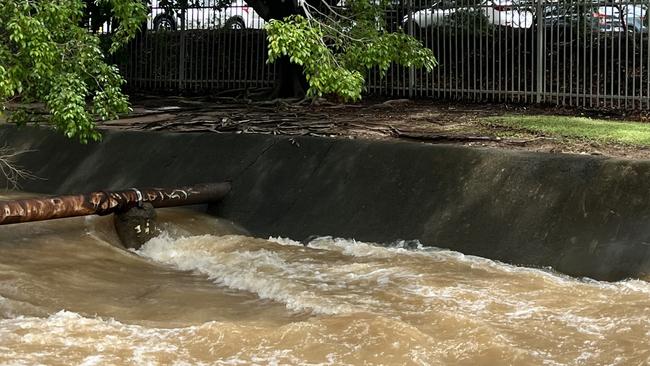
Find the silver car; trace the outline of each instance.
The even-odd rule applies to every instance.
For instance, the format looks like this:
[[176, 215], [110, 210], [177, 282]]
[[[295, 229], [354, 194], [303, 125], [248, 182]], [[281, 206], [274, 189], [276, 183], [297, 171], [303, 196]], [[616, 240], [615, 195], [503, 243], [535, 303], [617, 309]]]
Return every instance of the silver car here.
[[647, 5], [629, 5], [622, 5], [621, 8], [623, 14], [623, 18], [626, 26], [629, 31], [642, 32], [648, 32], [648, 20], [646, 17], [647, 9]]
[[[485, 0], [480, 5], [480, 10], [490, 24], [515, 28], [520, 28], [527, 29], [533, 26], [534, 14], [527, 10], [519, 9], [516, 3], [511, 0]], [[417, 27], [423, 28], [440, 25], [457, 12], [474, 10], [476, 8], [458, 6], [455, 0], [441, 0], [435, 2], [431, 7], [413, 12], [402, 19], [405, 24], [410, 23]]]
[[236, 0], [229, 6], [220, 10], [214, 5], [218, 2], [214, 0], [199, 0], [195, 5], [182, 10], [177, 8], [171, 9], [162, 7], [159, 0], [152, 0], [150, 17], [148, 23], [148, 29], [159, 30], [176, 30], [181, 28], [181, 21], [184, 17], [185, 25], [185, 29], [189, 30], [223, 28], [234, 29], [262, 29], [266, 22], [257, 14], [253, 8], [249, 6], [242, 0]]

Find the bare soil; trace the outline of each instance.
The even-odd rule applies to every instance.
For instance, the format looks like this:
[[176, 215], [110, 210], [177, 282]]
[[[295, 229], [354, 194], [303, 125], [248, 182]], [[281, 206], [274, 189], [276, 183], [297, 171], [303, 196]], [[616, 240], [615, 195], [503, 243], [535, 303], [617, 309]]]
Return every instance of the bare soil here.
[[238, 133], [254, 133], [296, 136], [316, 136], [373, 139], [397, 139], [431, 143], [449, 143], [471, 146], [556, 153], [599, 155], [629, 159], [650, 159], [650, 149], [626, 145], [606, 144], [572, 138], [557, 138], [495, 125], [486, 121], [484, 117], [507, 115], [564, 115], [633, 120], [647, 122], [648, 116], [639, 113], [627, 115], [552, 106], [527, 106], [504, 104], [487, 104], [455, 103], [425, 100], [372, 100], [357, 104], [337, 104], [326, 102], [308, 103], [286, 100], [259, 102], [228, 98], [216, 98], [156, 97], [140, 96], [132, 98], [134, 111], [120, 120], [105, 122], [102, 128], [113, 129], [189, 132]]

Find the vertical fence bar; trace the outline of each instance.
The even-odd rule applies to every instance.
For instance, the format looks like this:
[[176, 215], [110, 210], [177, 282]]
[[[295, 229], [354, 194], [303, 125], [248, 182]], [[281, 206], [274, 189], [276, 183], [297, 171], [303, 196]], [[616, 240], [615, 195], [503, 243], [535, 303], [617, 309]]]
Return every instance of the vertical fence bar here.
[[209, 17], [210, 5], [210, 0], [204, 0], [200, 3], [201, 7], [197, 18], [199, 18], [199, 23], [197, 26], [198, 33], [197, 34], [197, 41], [194, 46], [200, 48], [200, 59], [195, 63], [199, 64], [198, 80], [196, 82], [196, 89], [203, 92], [207, 89], [206, 85], [208, 81], [207, 72], [207, 65], [209, 54], [209, 44], [208, 40], [210, 23]]
[[[561, 54], [560, 46], [561, 48], [561, 38], [559, 25], [560, 24], [556, 23], [551, 27], [555, 29], [555, 37], [551, 41], [555, 43], [555, 60], [554, 64], [555, 72], [555, 79], [551, 73], [551, 90], [553, 89], [552, 86], [555, 82], [555, 104], [558, 105], [560, 104], [560, 94], [561, 86], [563, 86], [564, 80], [560, 78], [560, 72], [562, 68], [560, 56]], [[551, 64], [553, 61], [551, 58]]]
[[141, 55], [140, 62], [142, 62], [141, 70], [140, 74], [144, 77], [150, 75], [151, 59], [151, 47], [150, 43], [151, 39], [150, 35], [150, 31], [147, 27], [147, 23], [145, 23], [141, 32], [142, 37], [143, 49], [141, 49]]
[[[524, 35], [523, 48], [524, 52], [523, 63], [523, 90], [526, 92], [524, 100], [527, 102], [531, 101], [529, 94], [529, 85], [528, 81], [529, 77], [529, 66], [528, 59], [529, 61], [528, 51], [529, 53], [528, 44], [528, 39], [531, 34], [535, 28], [536, 20], [535, 23], [531, 24], [531, 31], [527, 31]], [[533, 19], [536, 19], [536, 16], [533, 16]], [[530, 9], [534, 11], [533, 7]], [[532, 77], [532, 72], [530, 74]]]
[[[472, 101], [477, 101], [479, 96], [478, 93], [478, 85], [477, 81], [479, 81], [477, 71], [477, 60], [480, 56], [480, 52], [477, 45], [477, 17], [473, 15], [472, 19], [473, 19], [471, 36], [472, 44], [471, 48], [473, 52], [472, 62], [471, 69], [471, 74], [470, 72], [472, 82], [469, 84], [473, 91], [472, 96]], [[469, 5], [473, 12], [476, 12], [477, 3], [473, 3]]]
[[[483, 100], [485, 98], [483, 85], [483, 64], [487, 64], [487, 59], [483, 53], [484, 52], [483, 44], [483, 40], [485, 36], [487, 30], [483, 28], [483, 22], [479, 21], [478, 28], [478, 53], [480, 56], [479, 60], [481, 64], [478, 68], [479, 100]], [[485, 13], [485, 10], [482, 3], [479, 2], [474, 5], [478, 7], [478, 13], [482, 15]]]
[[624, 85], [625, 83], [624, 90], [624, 108], [628, 110], [628, 92], [629, 84], [628, 84], [630, 72], [629, 74], [629, 57], [630, 51], [629, 38], [627, 32], [625, 34], [625, 61], [624, 59], [625, 80]]
[[442, 48], [441, 55], [442, 59], [439, 66], [442, 70], [442, 75], [441, 84], [442, 82], [441, 95], [443, 99], [449, 97], [447, 90], [449, 85], [448, 58], [447, 50], [448, 36], [447, 26], [443, 24], [443, 26], [436, 24], [436, 29], [438, 32], [438, 36], [440, 40], [440, 30], [442, 30]]
[[[433, 72], [430, 73], [425, 70], [420, 69], [418, 77], [419, 77], [417, 81], [419, 82], [418, 95], [420, 97], [422, 97], [429, 93], [425, 92], [430, 89], [429, 83], [430, 83]], [[417, 39], [421, 40], [427, 38], [427, 33], [426, 29], [419, 28], [418, 31]], [[422, 5], [422, 0], [417, 0], [417, 4], [414, 9], [412, 9], [410, 13], [423, 8]], [[428, 47], [428, 43], [423, 43], [423, 47]]]
[[[591, 70], [592, 63], [590, 59], [588, 64], [587, 59], [588, 54], [587, 51], [590, 51], [593, 47], [591, 31], [592, 33], [591, 24], [588, 29], [586, 22], [583, 22], [582, 30], [584, 38], [583, 51], [583, 63], [584, 67], [582, 68], [583, 72], [582, 83], [583, 102], [582, 106], [585, 107], [587, 106], [587, 95], [588, 97], [587, 88], [587, 70]], [[590, 47], [586, 46], [588, 41]], [[581, 12], [585, 9], [581, 8]], [[590, 56], [591, 52], [589, 52]]]
[[225, 84], [227, 72], [226, 74], [227, 64], [226, 51], [228, 48], [227, 37], [226, 39], [227, 34], [224, 29], [220, 29], [219, 34], [219, 45], [218, 49], [219, 55], [219, 61], [218, 75], [217, 77], [219, 88], [223, 88], [227, 86]]
[[228, 29], [223, 29], [227, 36], [227, 41], [226, 46], [224, 49], [224, 57], [225, 61], [224, 70], [224, 80], [226, 88], [237, 88], [234, 84], [232, 79], [236, 76], [232, 66], [234, 62], [238, 62], [233, 59], [236, 55], [235, 43], [234, 43], [232, 34], [233, 34], [232, 30]]
[[[644, 73], [643, 66], [643, 36], [645, 33], [642, 28], [638, 27], [640, 32], [639, 35], [639, 83], [638, 108], [643, 110], [643, 77]], [[637, 16], [636, 10], [637, 12], [637, 8], [635, 5], [634, 10], [634, 21], [635, 19], [634, 27], [635, 32], [637, 28], [636, 20]], [[638, 15], [641, 20], [644, 17], [641, 15], [642, 7], [638, 7], [639, 13]], [[643, 20], [640, 21], [643, 23]]]
[[[411, 98], [414, 96], [415, 70], [414, 66], [410, 66], [408, 72], [408, 97]], [[413, 22], [413, 0], [407, 0], [407, 24], [411, 25]], [[415, 36], [414, 35], [414, 26], [408, 26], [408, 32], [411, 37]], [[397, 24], [399, 24], [401, 20], [397, 18]]]
[[178, 77], [178, 87], [181, 92], [184, 88], [185, 74], [185, 51], [186, 53], [185, 44], [186, 14], [186, 8], [182, 7], [180, 13], [180, 31], [179, 54]]
[[[545, 23], [542, 27], [544, 36], [543, 39], [543, 43], [545, 47], [544, 58], [544, 76], [548, 75], [544, 83], [544, 92], [548, 91], [548, 98], [552, 99], [553, 94], [555, 90], [554, 89], [554, 53], [556, 51], [555, 32], [555, 24], [551, 23], [549, 27]], [[542, 4], [542, 13], [546, 7]], [[540, 12], [540, 19], [542, 17]], [[546, 36], [548, 32], [548, 38]], [[545, 53], [548, 52], [548, 55]]]
[[[582, 22], [581, 18], [576, 19], [577, 24], [572, 24], [572, 29], [574, 25], [577, 27], [576, 32], [576, 53], [577, 63], [581, 67], [576, 67], [575, 82], [576, 93], [575, 102], [575, 106], [580, 105], [580, 70], [584, 70], [585, 66], [584, 65], [585, 59], [580, 57], [581, 56], [580, 49], [581, 51], [581, 40], [585, 41], [584, 40], [584, 31], [582, 28]], [[575, 6], [578, 12], [581, 12], [581, 8], [579, 4]], [[583, 43], [582, 47], [584, 47]]]
[[[569, 85], [569, 104], [573, 104], [573, 87], [574, 83], [573, 80], [574, 52], [575, 47], [574, 38], [574, 34], [573, 30], [575, 25], [573, 19], [568, 19], [568, 24], [564, 26], [567, 28], [568, 26], [570, 46], [569, 51], [569, 75], [568, 79]], [[569, 11], [573, 11], [574, 7], [573, 0], [570, 0], [569, 6], [565, 10], [564, 14], [568, 13]], [[566, 34], [566, 28], [565, 31]]]
[[[475, 44], [472, 41], [473, 36], [475, 31], [475, 27], [471, 27], [467, 21], [465, 28], [466, 36], [466, 46], [468, 58], [465, 58], [466, 70], [464, 77], [464, 87], [467, 91], [466, 95], [466, 99], [475, 99], [475, 88], [472, 81], [476, 76], [472, 72], [472, 66], [475, 62], [476, 54]], [[465, 8], [470, 9], [475, 5], [470, 3], [470, 0], [464, 0], [467, 1]], [[472, 20], [476, 19], [472, 16]]]
[[[630, 80], [630, 89], [626, 88], [626, 101], [629, 100], [630, 104], [629, 109], [635, 109], [636, 83], [636, 62], [637, 54], [636, 33], [633, 29], [633, 27], [627, 28], [626, 35], [628, 37], [627, 41], [630, 46], [630, 56], [631, 60], [627, 63], [626, 74]], [[629, 6], [635, 7], [636, 3], [635, 1], [630, 2], [626, 0], [625, 2], [619, 5], [621, 9], [621, 14], [623, 13], [623, 9], [629, 10]]]
[[537, 74], [536, 87], [536, 102], [541, 103], [543, 99], [544, 85], [544, 78], [545, 72], [544, 61], [543, 61], [545, 53], [544, 34], [544, 17], [542, 16], [544, 0], [536, 0], [536, 5], [537, 35], [536, 70]]
[[[558, 35], [562, 32], [561, 39], [562, 37], [562, 98], [562, 105], [566, 105], [567, 85], [567, 76], [566, 78], [567, 70], [567, 46], [566, 35], [567, 31], [566, 27], [559, 29], [559, 24], [557, 24], [558, 30]], [[558, 102], [560, 101], [560, 97], [558, 95]]]
[[[427, 27], [427, 35], [430, 35], [431, 39], [430, 42], [427, 38], [427, 45], [435, 48], [437, 54], [436, 57], [439, 63], [436, 69], [436, 76], [435, 81], [432, 86], [433, 86], [434, 90], [433, 96], [437, 97], [441, 97], [440, 89], [444, 75], [441, 70], [442, 70], [442, 61], [440, 52], [441, 48], [440, 46], [441, 34], [439, 27], [429, 26], [431, 27]], [[437, 40], [437, 42], [434, 42], [434, 29]]]
[[616, 39], [620, 36], [620, 32], [616, 32], [619, 34], [612, 35], [611, 39], [609, 43], [610, 47], [604, 51], [607, 58], [605, 63], [610, 65], [610, 70], [609, 75], [605, 73], [605, 81], [609, 80], [609, 87], [605, 86], [604, 89], [605, 99], [609, 101], [609, 107], [614, 108], [615, 101], [614, 84], [614, 75], [620, 73], [620, 68], [616, 65], [615, 61], [614, 54], [616, 47]]
[[621, 51], [623, 47], [621, 42], [622, 36], [620, 32], [616, 37], [618, 41], [617, 50], [618, 55], [616, 59], [617, 63], [617, 80], [616, 91], [611, 93], [618, 96], [617, 101], [617, 107], [620, 108], [622, 103], [620, 96], [622, 93], [622, 88], [621, 90], [622, 85], [621, 78], [624, 67], [621, 62], [622, 58]]
[[190, 56], [186, 59], [187, 70], [186, 72], [187, 78], [186, 89], [192, 90], [196, 89], [196, 82], [199, 71], [199, 47], [196, 47], [197, 43], [200, 38], [200, 29], [196, 25], [197, 8], [190, 9], [189, 21], [186, 27], [187, 31], [186, 43], [188, 48], [187, 54]]
[[[208, 79], [207, 87], [211, 90], [215, 89], [214, 77], [215, 67], [215, 58], [216, 54], [215, 50], [217, 26], [218, 28], [220, 21], [218, 13], [213, 20], [211, 24], [212, 26], [209, 32], [208, 40], [208, 44], [209, 70], [206, 74], [206, 78]], [[213, 0], [212, 7], [216, 7], [216, 4]]]
[[[522, 95], [521, 82], [521, 63], [522, 47], [521, 35], [522, 33], [520, 29], [518, 29], [517, 34], [517, 48], [516, 71], [516, 77], [517, 83], [516, 90], [521, 93], [517, 93], [516, 101], [521, 102]], [[521, 11], [519, 15], [521, 21]], [[514, 77], [513, 79], [513, 86], [514, 84]], [[513, 43], [514, 45], [514, 38]], [[514, 61], [513, 66], [514, 68]]]
[[[152, 39], [152, 57], [150, 62], [151, 66], [149, 67], [150, 71], [149, 73], [151, 76], [150, 82], [150, 86], [157, 88], [163, 88], [163, 75], [165, 75], [165, 68], [160, 64], [158, 60], [162, 57], [163, 50], [161, 45], [162, 37], [160, 31], [156, 30]], [[160, 78], [156, 77], [156, 75], [160, 75]], [[166, 78], [171, 79], [171, 75]]]
[[[601, 74], [600, 63], [601, 38], [602, 32], [600, 30], [596, 32], [596, 39], [597, 39], [595, 51], [596, 51], [596, 71], [595, 76], [596, 80], [595, 89], [596, 87], [595, 95], [595, 99], [593, 95], [594, 91], [593, 90], [594, 87], [593, 80], [590, 84], [591, 89], [592, 99], [596, 101], [596, 106], [598, 106], [600, 102], [600, 78]], [[594, 51], [592, 48], [592, 53]], [[593, 108], [593, 102], [592, 105]]]
[[[460, 23], [456, 21], [452, 23], [450, 34], [450, 42], [449, 47], [451, 59], [450, 63], [449, 63], [451, 75], [451, 80], [452, 82], [450, 86], [451, 96], [451, 100], [458, 100], [460, 87], [459, 86], [460, 79], [459, 68], [459, 58], [462, 57], [464, 51], [463, 47], [462, 39], [459, 35], [462, 32]], [[446, 10], [452, 8], [450, 5], [456, 6], [462, 3], [462, 0], [457, 0], [457, 2], [449, 2], [447, 6], [445, 6], [443, 16], [446, 17]]]
[[500, 103], [502, 100], [503, 92], [502, 85], [503, 51], [502, 27], [500, 23], [501, 17], [501, 10], [497, 10], [497, 19], [499, 19], [497, 26], [497, 61], [498, 66], [496, 71], [498, 72], [495, 76], [497, 83], [497, 88], [498, 92], [497, 95], [497, 99]]
[[[492, 81], [489, 96], [490, 94], [490, 99], [494, 100], [496, 96], [496, 63], [497, 59], [496, 46], [496, 27], [490, 23], [490, 34], [491, 46], [490, 50], [491, 60], [491, 74], [488, 68], [488, 78]], [[491, 19], [495, 19], [495, 10], [493, 6], [487, 7], [490, 2], [486, 2], [486, 11], [492, 14]]]

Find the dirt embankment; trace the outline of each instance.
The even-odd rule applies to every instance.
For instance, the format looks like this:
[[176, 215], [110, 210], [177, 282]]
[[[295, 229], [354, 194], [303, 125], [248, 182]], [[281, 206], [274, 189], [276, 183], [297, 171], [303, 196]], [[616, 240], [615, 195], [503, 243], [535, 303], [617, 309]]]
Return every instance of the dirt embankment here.
[[256, 102], [222, 98], [142, 97], [134, 97], [134, 113], [117, 121], [110, 121], [103, 124], [103, 128], [114, 129], [190, 132], [237, 133], [253, 133], [298, 136], [320, 136], [377, 139], [403, 139], [428, 143], [449, 143], [496, 148], [558, 153], [601, 155], [632, 159], [650, 159], [650, 150], [643, 147], [597, 142], [576, 138], [554, 137], [519, 129], [514, 129], [491, 123], [487, 117], [522, 115], [562, 115], [595, 117], [609, 119], [623, 119], [647, 122], [647, 116], [639, 113], [628, 115], [546, 106], [517, 106], [502, 104], [477, 104], [402, 100], [368, 101], [358, 104], [339, 104], [325, 103], [313, 104], [282, 100], [263, 102]]

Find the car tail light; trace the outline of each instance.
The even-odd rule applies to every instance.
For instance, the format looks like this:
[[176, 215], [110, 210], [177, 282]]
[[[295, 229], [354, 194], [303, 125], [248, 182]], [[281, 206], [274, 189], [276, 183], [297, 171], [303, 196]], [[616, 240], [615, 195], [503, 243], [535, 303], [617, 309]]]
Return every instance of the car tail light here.
[[248, 14], [249, 10], [249, 6], [243, 6], [242, 9], [243, 12], [247, 14]]
[[607, 18], [607, 15], [603, 13], [594, 12], [592, 15], [594, 18], [598, 19], [598, 23], [601, 25], [605, 24], [606, 23], [605, 19]]

